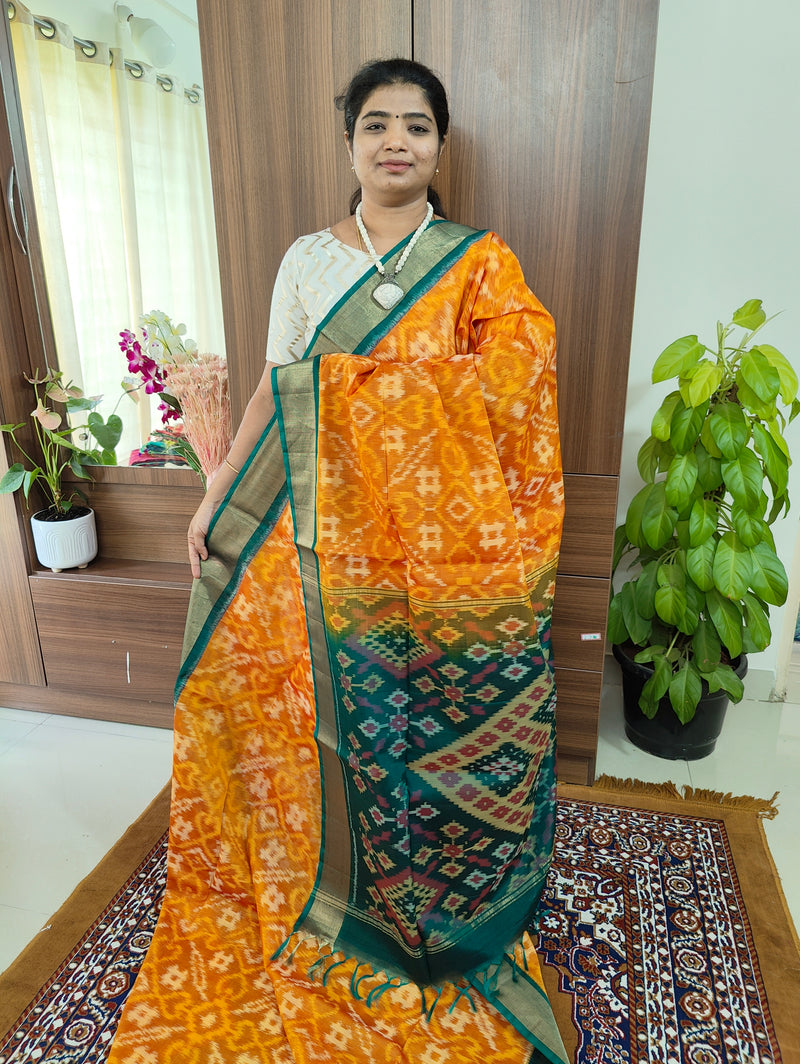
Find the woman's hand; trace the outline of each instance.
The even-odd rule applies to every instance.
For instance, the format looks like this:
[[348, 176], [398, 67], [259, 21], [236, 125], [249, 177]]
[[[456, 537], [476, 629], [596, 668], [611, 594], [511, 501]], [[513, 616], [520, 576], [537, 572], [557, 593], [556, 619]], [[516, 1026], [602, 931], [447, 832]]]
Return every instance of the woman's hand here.
[[187, 539], [190, 564], [193, 578], [198, 579], [201, 575], [200, 561], [208, 559], [208, 550], [206, 544], [206, 538], [211, 520], [219, 504], [218, 500], [206, 495], [190, 522]]

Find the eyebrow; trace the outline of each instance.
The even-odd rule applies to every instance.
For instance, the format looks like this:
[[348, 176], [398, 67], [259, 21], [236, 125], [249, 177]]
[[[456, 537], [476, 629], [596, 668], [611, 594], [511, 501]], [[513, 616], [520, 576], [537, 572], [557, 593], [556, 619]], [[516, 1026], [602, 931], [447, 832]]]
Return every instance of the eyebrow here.
[[[388, 118], [392, 116], [390, 111], [376, 110], [365, 113], [360, 116], [360, 120], [377, 117], [382, 118]], [[405, 120], [412, 119], [423, 119], [432, 123], [433, 120], [431, 116], [423, 112], [407, 112], [402, 115]]]

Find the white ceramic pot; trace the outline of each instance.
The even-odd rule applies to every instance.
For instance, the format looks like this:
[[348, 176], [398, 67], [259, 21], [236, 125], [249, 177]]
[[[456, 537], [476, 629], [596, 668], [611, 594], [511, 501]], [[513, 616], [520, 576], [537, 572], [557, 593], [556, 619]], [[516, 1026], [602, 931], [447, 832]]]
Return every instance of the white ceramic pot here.
[[83, 568], [97, 556], [98, 548], [94, 511], [87, 507], [75, 507], [76, 515], [55, 521], [42, 519], [48, 510], [37, 511], [31, 518], [31, 527], [37, 556], [41, 565], [51, 569], [55, 572], [74, 567]]

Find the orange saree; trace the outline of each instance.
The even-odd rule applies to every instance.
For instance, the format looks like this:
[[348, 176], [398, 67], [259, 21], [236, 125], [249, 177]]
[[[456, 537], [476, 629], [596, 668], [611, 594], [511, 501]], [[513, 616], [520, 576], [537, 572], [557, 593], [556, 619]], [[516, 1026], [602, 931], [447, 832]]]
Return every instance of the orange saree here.
[[378, 276], [370, 269], [322, 321], [304, 360], [273, 371], [276, 415], [216, 516], [208, 537], [210, 557], [193, 592], [177, 698], [168, 887], [157, 931], [120, 1023], [110, 1058], [113, 1064], [261, 1064], [267, 1062], [455, 1064], [565, 1060], [529, 934], [550, 861], [554, 826], [554, 685], [548, 637], [563, 506], [556, 409], [554, 332], [551, 318], [525, 286], [517, 261], [498, 237], [439, 221], [430, 227], [403, 269], [408, 294], [388, 315], [370, 296]]

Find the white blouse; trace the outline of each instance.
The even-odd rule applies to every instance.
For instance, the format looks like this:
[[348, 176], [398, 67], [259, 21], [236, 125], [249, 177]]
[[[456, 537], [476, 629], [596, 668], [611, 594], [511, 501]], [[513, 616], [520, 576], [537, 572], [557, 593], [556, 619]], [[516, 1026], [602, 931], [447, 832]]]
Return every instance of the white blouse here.
[[301, 360], [313, 337], [316, 329], [341, 297], [371, 266], [371, 259], [367, 253], [344, 244], [327, 230], [299, 237], [289, 248], [280, 265], [273, 292], [269, 322], [266, 359], [272, 363], [283, 364]]

